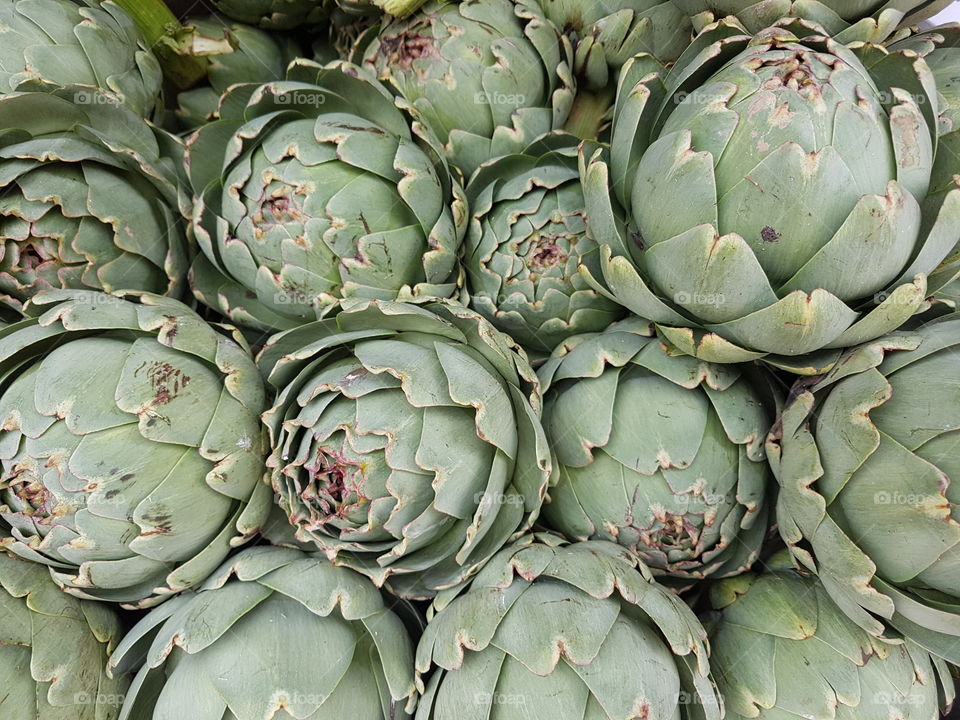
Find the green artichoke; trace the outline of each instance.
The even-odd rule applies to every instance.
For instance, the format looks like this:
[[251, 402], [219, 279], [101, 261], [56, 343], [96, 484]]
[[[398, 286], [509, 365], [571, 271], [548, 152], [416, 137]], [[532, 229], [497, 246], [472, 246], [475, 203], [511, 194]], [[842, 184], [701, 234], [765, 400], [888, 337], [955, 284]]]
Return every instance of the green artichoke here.
[[178, 296], [184, 290], [187, 267], [186, 242], [176, 206], [180, 144], [174, 137], [152, 127], [107, 96], [85, 89], [74, 88], [50, 93], [14, 93], [0, 97], [0, 223], [0, 302], [20, 311], [24, 302], [41, 290], [53, 288], [91, 289], [112, 292], [128, 288]]
[[624, 314], [623, 308], [590, 288], [577, 270], [580, 264], [596, 257], [597, 244], [586, 234], [584, 201], [578, 167], [578, 139], [559, 133], [545, 136], [522, 152], [491, 162], [479, 170], [466, 188], [471, 217], [465, 244], [464, 261], [470, 306], [526, 347], [540, 353], [550, 353], [559, 342], [576, 333], [601, 330]]
[[640, 53], [647, 53], [666, 63], [675, 61], [690, 43], [693, 31], [689, 18], [670, 0], [596, 0], [586, 3], [581, 0], [538, 0], [545, 16], [569, 37], [574, 50], [573, 72], [576, 78], [577, 94], [564, 128], [581, 138], [596, 139], [608, 123], [619, 72], [626, 61]]
[[114, 674], [139, 667], [119, 719], [260, 720], [408, 720], [415, 696], [412, 642], [401, 620], [385, 603], [379, 591], [363, 576], [297, 550], [260, 546], [243, 551], [220, 567], [196, 592], [181, 595], [149, 613], [125, 637], [110, 660]]
[[461, 587], [438, 597], [431, 609], [434, 613], [417, 648], [416, 667], [420, 699], [415, 720], [547, 720], [626, 720], [630, 718], [720, 720], [722, 704], [709, 678], [706, 633], [691, 611], [677, 595], [657, 584], [636, 556], [612, 543], [598, 541], [565, 545], [554, 536], [527, 537], [496, 555], [465, 590]]
[[217, 10], [232, 19], [251, 25], [271, 30], [287, 30], [306, 25], [317, 25], [327, 16], [322, 0], [213, 0], [213, 4]]
[[799, 17], [814, 21], [832, 34], [842, 33], [850, 23], [859, 23], [858, 31], [871, 25], [875, 30], [878, 24], [887, 35], [900, 25], [912, 25], [932, 16], [951, 4], [952, 0], [833, 0], [828, 3], [815, 0], [672, 0], [679, 8], [690, 15], [704, 14], [699, 24], [705, 24], [726, 15], [735, 15], [753, 32], [757, 32], [784, 17]]
[[718, 615], [707, 625], [712, 648], [711, 666], [726, 707], [726, 720], [757, 718], [764, 720], [891, 720], [937, 720], [942, 706], [951, 703], [954, 691], [947, 665], [912, 643], [890, 644], [869, 635], [841, 613], [817, 579], [792, 571], [780, 556], [771, 562], [770, 571], [760, 576], [749, 574], [723, 581], [711, 587], [711, 598]]
[[0, 552], [0, 606], [3, 610], [3, 622], [0, 631], [0, 670], [3, 680], [3, 692], [0, 698], [0, 715], [6, 720], [116, 720], [128, 683], [126, 676], [108, 677], [106, 673], [107, 658], [119, 640], [121, 630], [118, 616], [104, 604], [73, 598], [61, 592], [43, 567]]
[[567, 41], [535, 5], [524, 0], [468, 0], [458, 3], [433, 0], [409, 20], [392, 22], [372, 38], [360, 38], [355, 58], [373, 71], [400, 96], [410, 103], [424, 122], [436, 132], [452, 162], [468, 179], [475, 169], [488, 160], [519, 151], [542, 134], [565, 125], [573, 101], [572, 52]]
[[334, 561], [352, 567], [404, 597], [425, 598], [467, 579], [509, 541], [529, 528], [538, 515], [553, 469], [539, 416], [541, 400], [538, 379], [513, 341], [472, 311], [450, 301], [419, 305], [378, 301], [345, 301], [339, 315], [273, 337], [257, 360], [279, 393], [275, 406], [263, 415], [274, 449], [268, 461], [274, 489], [301, 542], [313, 542]]
[[776, 410], [769, 393], [754, 387], [745, 367], [709, 364], [687, 356], [670, 357], [657, 339], [650, 322], [631, 317], [599, 333], [575, 336], [560, 346], [538, 372], [544, 387], [544, 425], [559, 471], [559, 479], [543, 512], [546, 525], [576, 540], [612, 540], [634, 551], [653, 571], [684, 581], [732, 575], [746, 570], [756, 559], [769, 525], [765, 490], [771, 479], [762, 446]]
[[[943, 117], [947, 122], [946, 131], [960, 131], [960, 23], [933, 29], [931, 33], [944, 38], [925, 58], [933, 73], [941, 98], [940, 109]], [[960, 162], [955, 161], [954, 168], [960, 167]]]
[[[93, 0], [5, 0], [0, 8], [0, 25], [3, 29], [3, 43], [0, 47], [0, 93], [76, 85], [83, 86], [76, 91], [82, 95], [85, 88], [107, 93], [144, 118], [161, 109], [162, 72], [158, 61], [147, 47], [135, 24], [124, 10], [112, 2], [97, 2]], [[100, 93], [90, 93], [89, 102], [95, 102]]]
[[213, 39], [226, 38], [232, 47], [232, 52], [220, 52], [207, 56], [207, 69], [206, 82], [200, 86], [178, 93], [176, 114], [182, 129], [195, 129], [217, 118], [218, 114], [220, 97], [230, 86], [240, 83], [261, 83], [283, 79], [287, 67], [300, 53], [298, 43], [289, 37], [264, 31], [252, 26], [216, 17], [190, 19], [189, 24], [202, 37]]
[[428, 132], [416, 123], [412, 134], [409, 122], [383, 87], [358, 77], [359, 69], [339, 64], [323, 67], [303, 59], [291, 64], [287, 80], [263, 85], [241, 85], [229, 89], [221, 104], [221, 120], [202, 127], [189, 141], [187, 159], [196, 196], [192, 227], [201, 251], [192, 268], [192, 286], [196, 297], [241, 325], [262, 329], [287, 329], [315, 319], [342, 297], [412, 298], [418, 296], [453, 296], [459, 283], [457, 256], [467, 222], [463, 191], [450, 175]]
[[[796, 372], [815, 372], [841, 349], [868, 341], [902, 326], [950, 276], [930, 276], [960, 241], [960, 191], [955, 164], [937, 154], [937, 98], [930, 69], [914, 53], [861, 44], [855, 52], [798, 20], [751, 37], [730, 21], [705, 30], [666, 76], [651, 59], [639, 56], [623, 71], [613, 126], [610, 163], [597, 153], [584, 172], [590, 232], [602, 245], [599, 277], [584, 268], [592, 284], [640, 315], [656, 322], [662, 334], [677, 350], [713, 362], [742, 362], [770, 355], [768, 361]], [[617, 207], [627, 208], [625, 223]], [[815, 360], [804, 356], [824, 350]]]
[[960, 663], [960, 483], [951, 480], [960, 476], [956, 446], [960, 417], [960, 370], [956, 354], [960, 344], [960, 315], [952, 314], [925, 324], [914, 333], [893, 335], [848, 352], [829, 374], [800, 382], [767, 444], [768, 455], [780, 485], [777, 513], [780, 531], [800, 565], [817, 573], [836, 603], [865, 630], [880, 636], [892, 627], [937, 655]]
[[258, 417], [265, 403], [263, 384], [246, 348], [206, 322], [178, 301], [145, 294], [138, 301], [90, 292], [49, 291], [31, 301], [46, 310], [41, 316], [0, 329], [0, 521], [1, 544], [22, 557], [49, 565], [54, 579], [73, 595], [143, 607], [201, 583], [235, 546], [250, 538], [265, 520], [270, 506], [270, 492], [263, 479], [265, 446]]

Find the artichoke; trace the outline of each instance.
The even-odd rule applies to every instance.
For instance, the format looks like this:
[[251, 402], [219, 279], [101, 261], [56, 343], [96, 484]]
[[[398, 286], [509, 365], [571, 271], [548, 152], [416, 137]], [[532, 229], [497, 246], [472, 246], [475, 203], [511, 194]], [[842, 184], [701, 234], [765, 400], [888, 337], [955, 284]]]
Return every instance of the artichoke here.
[[590, 288], [577, 270], [580, 264], [596, 256], [596, 244], [586, 235], [585, 208], [578, 168], [577, 138], [560, 133], [545, 136], [522, 152], [491, 162], [478, 171], [466, 189], [471, 216], [465, 244], [464, 261], [470, 306], [533, 352], [548, 353], [571, 334], [601, 330], [624, 314], [623, 308]]
[[228, 17], [247, 24], [271, 30], [287, 30], [310, 24], [318, 24], [326, 17], [323, 0], [212, 0], [216, 9]]
[[656, 583], [634, 555], [612, 543], [600, 541], [566, 545], [550, 535], [526, 538], [497, 554], [464, 591], [461, 587], [439, 596], [430, 610], [435, 611], [418, 645], [416, 657], [417, 682], [421, 695], [415, 720], [525, 720], [532, 718], [623, 720], [630, 718], [720, 720], [722, 703], [708, 677], [706, 633], [689, 608], [676, 595]]
[[241, 325], [267, 330], [291, 328], [317, 318], [343, 297], [411, 298], [418, 296], [453, 296], [459, 283], [457, 257], [467, 220], [462, 190], [450, 175], [428, 132], [416, 123], [412, 134], [408, 120], [384, 88], [357, 76], [357, 68], [340, 64], [323, 67], [303, 59], [291, 64], [286, 82], [233, 86], [222, 100], [221, 119], [200, 129], [189, 141], [187, 160], [197, 197], [192, 226], [201, 251], [192, 268], [192, 286], [196, 297]]
[[415, 695], [412, 642], [400, 618], [386, 605], [379, 591], [363, 577], [320, 558], [285, 548], [257, 547], [243, 551], [219, 568], [195, 593], [184, 594], [147, 614], [126, 636], [111, 659], [113, 673], [135, 669], [142, 662], [122, 709], [120, 719], [188, 718], [192, 720], [342, 720], [406, 720]]
[[780, 532], [799, 564], [819, 575], [827, 591], [848, 616], [874, 635], [888, 634], [890, 627], [953, 663], [960, 662], [960, 484], [951, 479], [960, 476], [956, 443], [960, 420], [960, 369], [955, 356], [960, 343], [960, 315], [952, 314], [923, 325], [914, 333], [900, 333], [850, 351], [826, 376], [801, 380], [767, 444], [768, 455], [781, 487], [777, 508]]
[[817, 720], [938, 720], [941, 706], [953, 701], [953, 684], [946, 665], [912, 643], [889, 644], [866, 633], [841, 613], [817, 579], [792, 571], [780, 556], [771, 561], [770, 571], [760, 576], [749, 574], [723, 581], [711, 587], [711, 598], [718, 615], [707, 625], [712, 648], [711, 666], [726, 707], [726, 719], [790, 720], [797, 718]]
[[545, 524], [576, 540], [612, 540], [634, 551], [653, 571], [684, 581], [731, 575], [744, 571], [755, 561], [768, 527], [766, 488], [771, 480], [762, 447], [775, 411], [769, 393], [754, 387], [746, 368], [710, 364], [685, 356], [670, 357], [656, 338], [651, 324], [638, 318], [628, 318], [599, 333], [575, 336], [560, 346], [538, 372], [544, 387], [544, 427], [559, 469], [559, 479], [544, 510]]
[[465, 580], [509, 541], [530, 527], [541, 507], [553, 469], [539, 417], [541, 400], [538, 380], [521, 351], [480, 316], [451, 301], [419, 305], [377, 301], [345, 301], [339, 315], [274, 336], [257, 360], [279, 393], [275, 406], [263, 415], [274, 449], [268, 461], [279, 503], [287, 513], [300, 541], [314, 543], [336, 562], [352, 567], [404, 597], [425, 598]]
[[751, 37], [729, 22], [703, 32], [668, 74], [641, 55], [622, 72], [609, 163], [597, 153], [585, 171], [585, 192], [592, 233], [602, 245], [599, 277], [585, 268], [591, 283], [641, 316], [653, 320], [674, 349], [713, 362], [742, 362], [770, 355], [768, 361], [796, 372], [815, 372], [841, 349], [866, 342], [902, 326], [950, 276], [930, 276], [960, 241], [960, 181], [949, 159], [937, 156], [937, 100], [929, 67], [913, 53], [861, 44], [856, 52], [796, 20]]
[[815, 0], [672, 0], [680, 9], [691, 15], [703, 14], [700, 23], [704, 24], [725, 15], [735, 15], [753, 32], [758, 32], [781, 18], [789, 16], [805, 18], [816, 22], [832, 34], [842, 34], [850, 23], [859, 23], [854, 32], [869, 28], [876, 32], [878, 24], [883, 34], [889, 34], [899, 25], [912, 25], [932, 16], [951, 4], [952, 0], [843, 0], [826, 3]]
[[104, 604], [73, 598], [61, 592], [44, 568], [0, 552], [0, 602], [4, 616], [0, 638], [0, 670], [3, 676], [3, 693], [0, 697], [0, 715], [6, 720], [116, 720], [128, 683], [126, 676], [108, 677], [106, 673], [107, 658], [119, 640], [121, 630], [118, 616]]
[[178, 296], [184, 289], [187, 264], [185, 236], [177, 216], [177, 192], [180, 143], [174, 137], [152, 127], [106, 95], [85, 89], [74, 88], [50, 93], [14, 93], [0, 97], [0, 222], [3, 237], [0, 246], [0, 302], [20, 311], [24, 302], [41, 290], [53, 288], [90, 289], [112, 292], [128, 288]]
[[195, 129], [217, 118], [221, 95], [232, 85], [240, 83], [263, 83], [283, 78], [287, 67], [301, 51], [294, 39], [274, 33], [269, 33], [252, 26], [216, 17], [191, 19], [189, 24], [200, 36], [214, 40], [225, 36], [232, 48], [232, 52], [217, 52], [207, 57], [206, 82], [200, 86], [179, 93], [177, 97], [178, 107], [176, 113], [181, 126], [185, 129]]
[[161, 106], [162, 72], [159, 64], [128, 14], [113, 2], [97, 2], [93, 0], [5, 0], [0, 7], [0, 25], [3, 29], [3, 43], [0, 47], [0, 93], [77, 85], [80, 101], [97, 102], [103, 92], [122, 102], [142, 117], [152, 116]]
[[933, 73], [941, 98], [940, 110], [947, 123], [946, 127], [947, 131], [960, 131], [960, 24], [934, 28], [933, 34], [944, 38], [925, 58]]
[[265, 447], [258, 416], [264, 405], [264, 387], [246, 348], [175, 300], [144, 294], [138, 301], [90, 292], [49, 291], [31, 301], [46, 310], [41, 316], [0, 329], [0, 521], [1, 543], [19, 556], [49, 565], [52, 577], [72, 595], [145, 607], [202, 582], [231, 550], [257, 532], [270, 507], [270, 490], [263, 481]]
[[490, 159], [522, 150], [525, 146], [548, 131], [564, 126], [573, 101], [570, 45], [535, 5], [524, 0], [468, 0], [458, 3], [433, 0], [410, 19], [389, 24], [374, 37], [360, 39], [355, 57], [413, 106], [416, 113], [436, 132], [453, 164], [468, 178], [478, 166]]
[[691, 42], [692, 28], [688, 17], [670, 0], [598, 0], [586, 3], [581, 0], [538, 0], [545, 16], [569, 37], [574, 50], [573, 72], [576, 78], [577, 94], [564, 128], [582, 138], [595, 139], [607, 125], [620, 69], [627, 60], [640, 53], [647, 53], [666, 63], [675, 61]]

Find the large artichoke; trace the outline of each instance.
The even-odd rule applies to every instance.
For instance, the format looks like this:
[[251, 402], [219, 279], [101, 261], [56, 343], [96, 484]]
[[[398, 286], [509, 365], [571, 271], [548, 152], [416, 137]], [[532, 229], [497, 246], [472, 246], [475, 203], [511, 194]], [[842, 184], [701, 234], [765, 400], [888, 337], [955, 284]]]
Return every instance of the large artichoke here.
[[801, 381], [767, 445], [772, 466], [781, 486], [777, 510], [780, 531], [800, 565], [818, 573], [826, 589], [845, 612], [871, 634], [884, 634], [890, 625], [928, 649], [956, 663], [960, 661], [960, 486], [960, 457], [956, 450], [960, 421], [960, 365], [956, 362], [960, 341], [960, 315], [952, 314], [924, 325], [913, 334], [894, 335], [849, 352], [827, 376]]
[[3, 690], [0, 694], [0, 716], [7, 720], [116, 720], [128, 683], [127, 676], [108, 677], [106, 671], [107, 660], [120, 638], [121, 628], [117, 615], [104, 604], [73, 598], [60, 591], [44, 567], [0, 553], [0, 606], [4, 615], [0, 627], [0, 675], [3, 681]]
[[553, 536], [529, 536], [495, 556], [466, 589], [459, 588], [439, 596], [431, 609], [437, 613], [429, 622], [417, 649], [416, 666], [420, 694], [416, 720], [529, 720], [533, 718], [564, 720], [627, 720], [633, 718], [689, 720], [720, 720], [722, 705], [710, 680], [705, 632], [690, 609], [673, 593], [657, 584], [636, 556], [612, 543], [599, 541], [565, 545]]
[[484, 166], [466, 187], [471, 220], [465, 243], [464, 261], [470, 306], [525, 346], [540, 353], [549, 353], [560, 342], [575, 333], [601, 330], [624, 314], [623, 308], [591, 289], [578, 271], [580, 264], [596, 258], [596, 244], [586, 233], [585, 208], [578, 167], [577, 138], [559, 133], [545, 136], [519, 154], [510, 155]]
[[749, 574], [722, 581], [710, 589], [717, 616], [707, 625], [711, 642], [711, 668], [726, 705], [726, 720], [757, 718], [764, 720], [891, 720], [938, 720], [941, 707], [952, 702], [953, 686], [946, 664], [912, 643], [890, 644], [869, 635], [841, 613], [817, 579], [792, 571], [780, 556], [771, 561], [770, 571], [758, 576]]
[[415, 695], [412, 642], [400, 618], [386, 605], [379, 591], [365, 578], [345, 568], [336, 567], [323, 558], [284, 548], [260, 547], [245, 550], [221, 566], [195, 593], [185, 594], [152, 611], [131, 630], [110, 660], [114, 673], [135, 669], [143, 662], [124, 703], [121, 719], [248, 720], [406, 720]]
[[[177, 97], [177, 118], [184, 129], [195, 129], [215, 119], [218, 115], [220, 97], [230, 86], [240, 83], [261, 83], [282, 79], [289, 64], [301, 52], [298, 44], [288, 36], [263, 31], [256, 27], [215, 17], [190, 19], [189, 24], [201, 38], [208, 38], [212, 41], [226, 39], [233, 52], [216, 52], [206, 57], [206, 79], [202, 85], [180, 92]], [[213, 42], [214, 47], [219, 47], [219, 43]]]
[[651, 325], [637, 317], [616, 323], [602, 333], [575, 336], [560, 346], [539, 371], [545, 394], [544, 426], [559, 469], [559, 479], [543, 512], [546, 524], [572, 538], [610, 540], [633, 550], [652, 570], [684, 581], [735, 574], [748, 568], [757, 557], [768, 527], [767, 488], [770, 478], [762, 446], [775, 412], [769, 391], [753, 387], [746, 367], [714, 365], [685, 356], [670, 357], [657, 339]]
[[223, 99], [220, 120], [203, 127], [189, 140], [187, 161], [197, 197], [192, 224], [201, 252], [192, 269], [193, 289], [198, 298], [242, 325], [267, 329], [289, 328], [314, 319], [342, 297], [453, 296], [458, 284], [457, 255], [467, 220], [462, 193], [426, 132], [416, 123], [412, 134], [409, 122], [383, 87], [358, 77], [358, 69], [348, 65], [321, 66], [301, 59], [290, 66], [287, 80], [263, 85], [234, 85]]
[[415, 110], [438, 135], [454, 165], [468, 178], [479, 165], [493, 158], [516, 152], [544, 133], [564, 126], [573, 101], [570, 45], [533, 2], [506, 0], [465, 0], [459, 3], [433, 0], [413, 17], [387, 25], [371, 40], [361, 39], [357, 49], [363, 63], [412, 105]]
[[0, 517], [2, 544], [20, 556], [49, 565], [54, 579], [73, 595], [146, 607], [203, 581], [233, 547], [256, 533], [271, 506], [269, 488], [262, 482], [264, 443], [258, 416], [264, 406], [264, 388], [247, 349], [179, 303], [164, 297], [145, 295], [137, 302], [92, 292], [51, 291], [32, 300], [46, 313], [0, 330]]
[[[91, 90], [99, 90], [124, 103], [142, 117], [148, 117], [161, 108], [160, 97], [163, 77], [158, 61], [147, 47], [135, 24], [124, 10], [112, 2], [98, 2], [94, 0], [5, 0], [0, 6], [0, 26], [3, 30], [3, 42], [0, 46], [0, 93], [75, 85]], [[90, 93], [89, 103], [95, 102], [100, 93]]]
[[274, 487], [300, 541], [312, 542], [336, 561], [366, 574], [403, 596], [423, 598], [465, 580], [512, 538], [527, 530], [538, 515], [551, 474], [551, 462], [540, 420], [540, 385], [521, 351], [480, 316], [453, 302], [437, 302], [420, 306], [393, 302], [347, 301], [337, 316], [272, 337], [258, 361], [279, 393], [276, 405], [263, 416], [272, 438], [273, 455], [268, 459]]
[[0, 247], [0, 302], [19, 310], [33, 294], [48, 288], [96, 289], [111, 292], [129, 288], [173, 295], [183, 293], [187, 268], [186, 241], [176, 205], [180, 143], [171, 136], [152, 127], [106, 95], [76, 87], [54, 93], [15, 93], [0, 97], [0, 224], [3, 236]]
[[[866, 44], [852, 50], [797, 20], [753, 36], [741, 34], [736, 24], [722, 23], [704, 32], [666, 76], [647, 58], [640, 56], [622, 72], [609, 164], [597, 155], [584, 174], [591, 233], [602, 243], [601, 275], [591, 281], [639, 315], [651, 319], [677, 350], [714, 362], [740, 362], [772, 354], [771, 361], [799, 372], [812, 372], [827, 361], [797, 356], [856, 345], [894, 330], [924, 306], [925, 297], [952, 277], [929, 277], [960, 240], [960, 191], [955, 167], [937, 157], [937, 99], [930, 68], [913, 54]], [[625, 225], [617, 214], [617, 202], [628, 210]]]

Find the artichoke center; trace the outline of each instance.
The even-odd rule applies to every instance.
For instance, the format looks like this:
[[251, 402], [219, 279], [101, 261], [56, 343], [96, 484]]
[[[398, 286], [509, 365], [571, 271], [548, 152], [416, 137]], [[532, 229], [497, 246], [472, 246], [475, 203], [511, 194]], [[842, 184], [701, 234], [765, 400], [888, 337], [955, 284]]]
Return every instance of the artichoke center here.
[[699, 530], [685, 514], [658, 513], [655, 520], [647, 528], [640, 530], [640, 540], [648, 547], [661, 549], [674, 548], [685, 549], [696, 545], [699, 539]]
[[552, 268], [565, 262], [567, 258], [566, 254], [557, 242], [560, 238], [554, 235], [552, 236], [542, 236], [533, 243], [529, 257], [529, 264], [532, 269], [537, 270]]
[[388, 67], [398, 67], [405, 70], [410, 69], [416, 60], [433, 57], [436, 53], [436, 47], [433, 38], [416, 32], [407, 32], [396, 35], [381, 37], [381, 53]]
[[339, 454], [318, 448], [314, 461], [304, 466], [309, 481], [300, 493], [301, 499], [310, 510], [316, 521], [322, 524], [347, 517], [352, 510], [368, 501], [363, 492], [364, 474], [362, 465], [358, 462], [350, 460]]
[[285, 183], [272, 183], [266, 190], [266, 196], [262, 201], [258, 210], [254, 214], [251, 219], [260, 230], [267, 231], [279, 226], [285, 226], [303, 223], [307, 217], [302, 208], [301, 203], [305, 196], [304, 191]]
[[4, 479], [0, 485], [4, 490], [2, 503], [13, 511], [41, 520], [49, 519], [54, 513], [56, 498], [33, 472], [25, 468], [16, 469], [10, 478]]

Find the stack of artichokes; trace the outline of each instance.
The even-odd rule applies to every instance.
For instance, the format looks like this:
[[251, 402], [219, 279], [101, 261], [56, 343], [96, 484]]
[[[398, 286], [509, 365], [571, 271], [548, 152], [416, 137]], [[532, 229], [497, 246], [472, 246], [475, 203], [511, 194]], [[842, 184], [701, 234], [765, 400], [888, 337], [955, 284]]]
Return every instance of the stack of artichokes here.
[[960, 27], [929, 20], [952, 6], [944, 0], [212, 0], [207, 9], [158, 0], [0, 0], [0, 608], [0, 720], [928, 720], [949, 714], [960, 666]]

